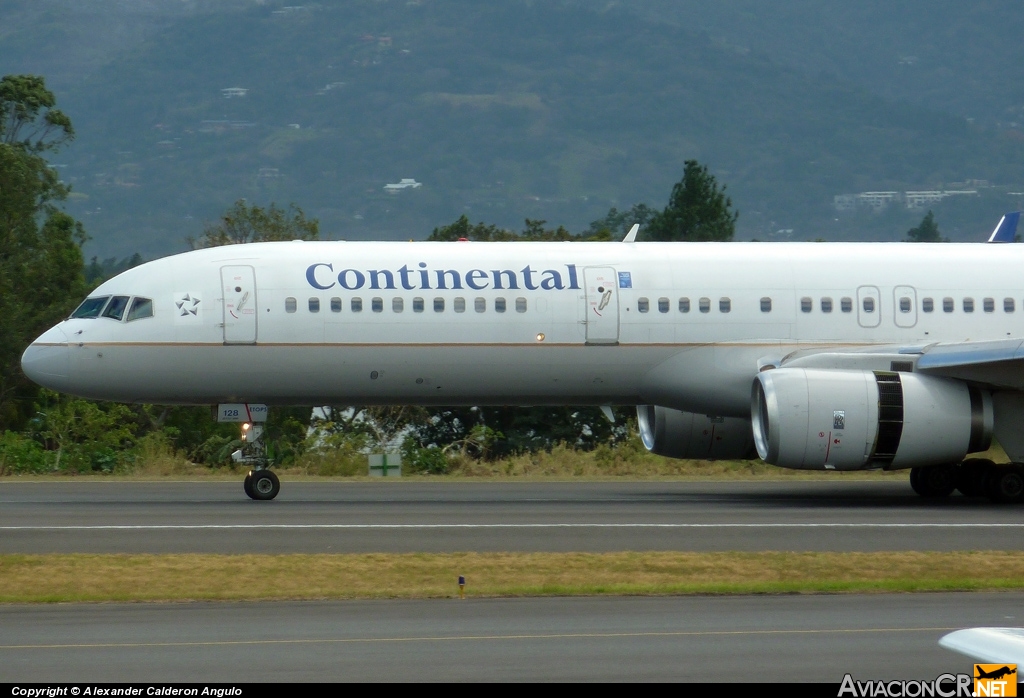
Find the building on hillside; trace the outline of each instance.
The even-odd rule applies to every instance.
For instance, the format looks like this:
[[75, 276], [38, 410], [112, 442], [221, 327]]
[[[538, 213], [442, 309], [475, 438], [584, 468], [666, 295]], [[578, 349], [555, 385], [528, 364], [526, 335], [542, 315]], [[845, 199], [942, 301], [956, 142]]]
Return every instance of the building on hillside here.
[[391, 194], [396, 194], [402, 190], [411, 188], [413, 189], [421, 187], [422, 183], [418, 182], [413, 178], [403, 178], [397, 183], [389, 183], [384, 185], [384, 190]]
[[906, 191], [904, 197], [905, 204], [908, 209], [917, 209], [924, 208], [933, 204], [939, 203], [944, 199], [953, 196], [961, 196], [978, 195], [978, 190], [944, 190], [940, 191]]

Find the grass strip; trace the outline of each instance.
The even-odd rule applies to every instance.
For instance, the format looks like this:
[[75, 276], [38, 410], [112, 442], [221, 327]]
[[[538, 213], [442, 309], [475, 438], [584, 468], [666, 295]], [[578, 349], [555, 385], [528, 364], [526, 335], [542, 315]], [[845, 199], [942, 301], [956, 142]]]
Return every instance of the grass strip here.
[[466, 576], [468, 597], [615, 595], [888, 592], [996, 590], [1024, 590], [1024, 552], [972, 551], [968, 552], [883, 552], [879, 553], [713, 552], [367, 554], [305, 554], [265, 555], [163, 554], [157, 555], [89, 554], [0, 555], [0, 602], [82, 602], [291, 599], [442, 598], [457, 596], [457, 576]]

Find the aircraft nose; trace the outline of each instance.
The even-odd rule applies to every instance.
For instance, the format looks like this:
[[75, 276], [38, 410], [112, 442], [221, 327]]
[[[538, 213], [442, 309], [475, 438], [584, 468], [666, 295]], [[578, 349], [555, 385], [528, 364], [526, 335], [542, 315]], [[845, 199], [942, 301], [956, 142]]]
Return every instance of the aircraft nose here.
[[66, 389], [69, 377], [70, 352], [67, 336], [59, 326], [55, 326], [38, 337], [24, 352], [21, 361], [22, 370], [29, 379], [42, 386], [58, 391]]

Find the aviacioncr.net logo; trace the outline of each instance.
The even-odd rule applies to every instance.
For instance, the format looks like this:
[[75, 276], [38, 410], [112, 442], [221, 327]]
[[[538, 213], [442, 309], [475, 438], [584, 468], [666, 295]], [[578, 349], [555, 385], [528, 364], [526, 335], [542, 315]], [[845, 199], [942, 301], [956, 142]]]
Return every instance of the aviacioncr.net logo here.
[[837, 697], [849, 696], [857, 698], [970, 698], [974, 695], [972, 683], [974, 678], [969, 674], [951, 674], [945, 673], [930, 681], [914, 680], [877, 680], [857, 681], [849, 674], [845, 674]]

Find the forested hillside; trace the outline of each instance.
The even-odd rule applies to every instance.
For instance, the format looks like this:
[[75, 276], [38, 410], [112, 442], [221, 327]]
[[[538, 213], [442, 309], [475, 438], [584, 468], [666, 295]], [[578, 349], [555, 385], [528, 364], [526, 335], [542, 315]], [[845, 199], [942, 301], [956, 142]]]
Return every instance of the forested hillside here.
[[[981, 237], [1003, 212], [1019, 204], [1023, 139], [1003, 123], [969, 122], [964, 106], [935, 87], [936, 68], [917, 93], [874, 78], [892, 56], [856, 63], [857, 46], [872, 54], [885, 34], [868, 33], [884, 9], [875, 2], [859, 13], [816, 12], [797, 0], [769, 10], [737, 0], [702, 11], [693, 3], [427, 0], [360, 0], [292, 6], [280, 1], [144, 2], [43, 0], [6, 3], [0, 12], [0, 72], [50, 72], [47, 78], [78, 129], [77, 141], [60, 157], [59, 173], [74, 188], [67, 209], [86, 224], [93, 254], [154, 256], [184, 249], [184, 241], [241, 196], [260, 204], [294, 202], [320, 221], [324, 237], [417, 239], [461, 216], [518, 229], [527, 216], [579, 231], [614, 207], [663, 206], [687, 159], [701, 160], [726, 185], [738, 211], [737, 238], [765, 238], [783, 228], [797, 239], [901, 238], [922, 212], [836, 215], [833, 195], [868, 190], [937, 189], [974, 178], [997, 185], [936, 211], [944, 233], [956, 239]], [[1001, 15], [1000, 4], [978, 4], [974, 15], [958, 18], [970, 38]], [[820, 32], [798, 32], [801, 27], [845, 20], [846, 27], [830, 54]], [[413, 177], [424, 186], [385, 193], [384, 184]], [[950, 12], [938, 9], [918, 30], [922, 35]], [[912, 26], [886, 19], [889, 33]], [[784, 45], [778, 27], [791, 29], [793, 39]], [[932, 55], [922, 50], [912, 68]]]

